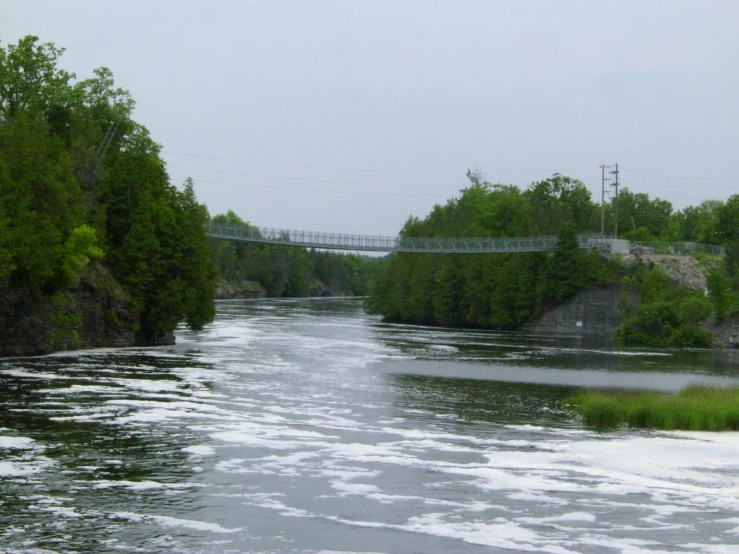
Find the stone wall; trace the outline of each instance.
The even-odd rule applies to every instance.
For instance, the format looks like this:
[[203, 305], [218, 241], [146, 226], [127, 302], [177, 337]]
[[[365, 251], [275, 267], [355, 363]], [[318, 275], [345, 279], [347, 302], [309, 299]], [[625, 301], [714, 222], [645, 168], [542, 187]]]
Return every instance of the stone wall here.
[[634, 306], [637, 300], [634, 294], [626, 291], [619, 284], [607, 287], [586, 290], [578, 294], [568, 303], [561, 305], [546, 313], [537, 321], [528, 326], [528, 330], [535, 332], [563, 334], [576, 336], [599, 337], [611, 339], [618, 326], [622, 323], [623, 315], [622, 298], [626, 298], [628, 304]]

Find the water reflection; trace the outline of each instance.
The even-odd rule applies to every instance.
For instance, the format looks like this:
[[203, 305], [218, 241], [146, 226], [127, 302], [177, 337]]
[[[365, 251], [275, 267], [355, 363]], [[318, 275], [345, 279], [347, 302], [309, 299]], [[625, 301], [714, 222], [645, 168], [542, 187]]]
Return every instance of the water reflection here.
[[[33, 529], [33, 548], [58, 548], [61, 530], [66, 537], [64, 551], [99, 552], [102, 544], [133, 544], [152, 534], [146, 521], [129, 521], [126, 514], [134, 512], [181, 514], [189, 518], [203, 505], [200, 488], [184, 448], [192, 444], [193, 434], [186, 427], [165, 422], [158, 426], [146, 421], [121, 423], [144, 404], [164, 409], [180, 401], [193, 402], [192, 386], [174, 372], [208, 369], [181, 357], [151, 356], [136, 353], [112, 355], [91, 353], [85, 355], [6, 360], [0, 363], [0, 427], [5, 441], [15, 436], [31, 439], [29, 452], [0, 448], [0, 462], [4, 459], [17, 470], [0, 480], [3, 501], [0, 505], [0, 519], [10, 524], [8, 528]], [[102, 516], [110, 522], [104, 526], [90, 524]]]
[[409, 413], [415, 413], [414, 417], [425, 417], [436, 422], [445, 421], [459, 425], [502, 424], [534, 424], [573, 425], [580, 427], [579, 421], [572, 413], [561, 408], [561, 400], [576, 390], [570, 387], [545, 386], [534, 384], [407, 374], [391, 374], [392, 381], [398, 396], [395, 403], [403, 417], [409, 417]]
[[405, 325], [390, 325], [375, 321], [371, 328], [377, 340], [402, 353], [401, 359], [384, 366], [381, 371], [396, 373], [557, 385], [572, 387], [616, 388], [676, 391], [690, 384], [699, 383], [721, 386], [739, 385], [739, 351], [722, 349], [667, 350], [620, 348], [606, 341], [565, 336], [538, 335], [453, 329], [438, 329]]

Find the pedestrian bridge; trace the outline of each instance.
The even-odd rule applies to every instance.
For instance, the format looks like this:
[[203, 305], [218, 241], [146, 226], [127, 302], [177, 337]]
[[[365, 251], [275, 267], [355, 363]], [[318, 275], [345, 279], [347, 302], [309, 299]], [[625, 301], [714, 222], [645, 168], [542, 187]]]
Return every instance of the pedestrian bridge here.
[[[553, 250], [557, 244], [558, 236], [542, 236], [487, 238], [432, 238], [375, 236], [302, 231], [216, 223], [210, 223], [206, 225], [206, 234], [212, 238], [267, 244], [350, 251], [427, 253], [505, 253], [536, 252]], [[694, 255], [698, 253], [721, 254], [723, 249], [719, 247], [688, 242], [674, 243], [637, 243], [595, 234], [582, 234], [577, 236], [582, 249], [596, 249], [611, 253], [653, 253], [679, 255]]]

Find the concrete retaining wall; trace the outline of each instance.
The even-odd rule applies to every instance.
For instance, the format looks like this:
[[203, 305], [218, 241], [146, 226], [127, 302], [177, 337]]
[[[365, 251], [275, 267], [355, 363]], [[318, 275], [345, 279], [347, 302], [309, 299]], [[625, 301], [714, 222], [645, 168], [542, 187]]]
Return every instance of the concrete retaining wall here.
[[577, 336], [612, 338], [615, 331], [622, 322], [622, 297], [625, 293], [630, 305], [636, 305], [637, 299], [633, 293], [627, 293], [619, 284], [614, 286], [583, 291], [566, 304], [556, 307], [530, 326], [529, 330], [535, 332], [547, 332]]

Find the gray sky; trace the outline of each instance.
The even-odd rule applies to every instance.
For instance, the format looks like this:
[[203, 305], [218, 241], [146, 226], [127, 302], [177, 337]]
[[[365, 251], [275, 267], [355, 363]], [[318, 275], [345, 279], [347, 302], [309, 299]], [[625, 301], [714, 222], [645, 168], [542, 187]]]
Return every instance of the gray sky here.
[[467, 168], [480, 168], [488, 180], [524, 186], [558, 172], [581, 179], [600, 200], [600, 164], [620, 163], [622, 185], [671, 201], [677, 209], [711, 198], [722, 199], [739, 192], [736, 162], [739, 152], [739, 0], [508, 0], [317, 0], [305, 1], [105, 0], [0, 0], [0, 38], [5, 46], [30, 33], [66, 49], [60, 65], [86, 79], [96, 67], [107, 66], [138, 103], [134, 116], [161, 143], [173, 183], [180, 185], [188, 174], [195, 180], [198, 197], [214, 215], [231, 209], [258, 226], [394, 236], [410, 214], [421, 217], [465, 187]]

